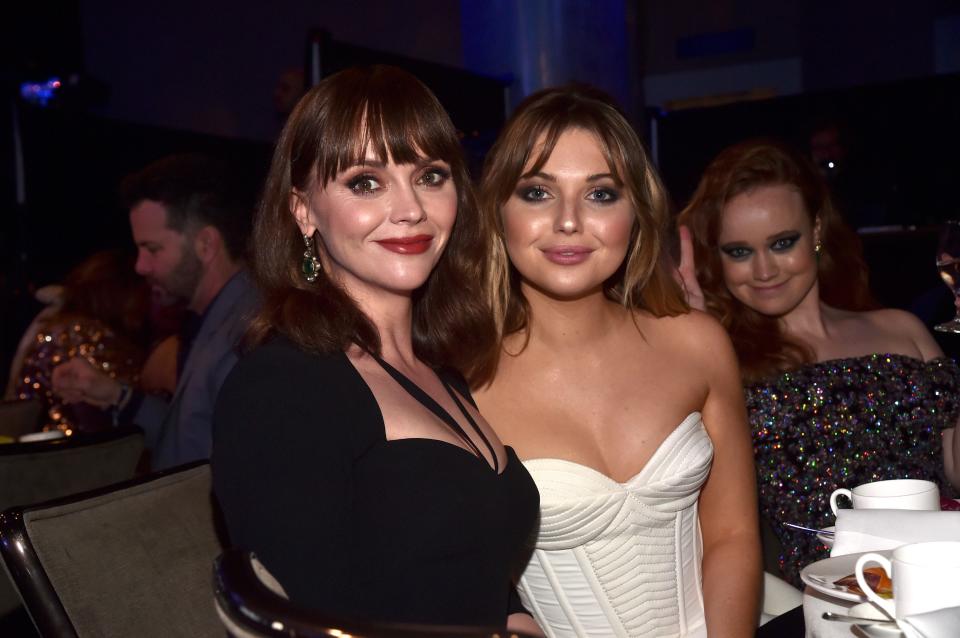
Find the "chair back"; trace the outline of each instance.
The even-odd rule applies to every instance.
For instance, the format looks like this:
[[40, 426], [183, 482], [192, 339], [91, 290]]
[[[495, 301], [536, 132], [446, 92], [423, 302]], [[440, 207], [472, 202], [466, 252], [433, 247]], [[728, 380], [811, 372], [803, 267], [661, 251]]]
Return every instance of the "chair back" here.
[[214, 594], [217, 611], [229, 635], [236, 638], [309, 638], [350, 636], [354, 638], [416, 638], [420, 637], [473, 638], [525, 638], [522, 634], [500, 630], [494, 627], [474, 627], [379, 623], [335, 618], [307, 610], [288, 601], [280, 585], [250, 552], [234, 548], [224, 552], [214, 563]]
[[[49, 441], [0, 445], [0, 511], [13, 507], [46, 501], [132, 479], [144, 446], [144, 434], [137, 428], [126, 428], [93, 435], [81, 435]], [[20, 606], [21, 600], [9, 579], [0, 576], [0, 616]]]
[[215, 529], [208, 463], [195, 463], [138, 480], [36, 506], [12, 509], [0, 516], [0, 553], [40, 634], [70, 637], [157, 636], [223, 637], [223, 629], [210, 602], [210, 564], [222, 549]]
[[23, 400], [8, 400], [0, 401], [0, 435], [15, 439], [24, 434], [35, 431], [39, 423], [43, 406], [40, 401], [31, 399]]

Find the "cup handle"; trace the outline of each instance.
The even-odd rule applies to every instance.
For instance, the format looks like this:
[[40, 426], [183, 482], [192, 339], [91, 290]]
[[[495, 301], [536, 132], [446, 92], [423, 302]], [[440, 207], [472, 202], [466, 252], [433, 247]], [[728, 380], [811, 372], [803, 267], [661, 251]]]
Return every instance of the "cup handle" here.
[[837, 496], [843, 495], [847, 497], [852, 503], [852, 494], [851, 490], [844, 488], [839, 488], [834, 490], [830, 497], [830, 506], [832, 511], [835, 517], [837, 514], [838, 509], [837, 502]]
[[866, 564], [873, 562], [880, 565], [892, 579], [892, 568], [891, 561], [887, 558], [879, 554], [873, 553], [868, 553], [861, 556], [857, 561], [855, 568], [855, 575], [859, 586], [869, 600], [880, 607], [891, 619], [895, 619], [895, 605], [893, 601], [888, 599], [883, 598], [871, 589], [863, 575], [863, 570]]

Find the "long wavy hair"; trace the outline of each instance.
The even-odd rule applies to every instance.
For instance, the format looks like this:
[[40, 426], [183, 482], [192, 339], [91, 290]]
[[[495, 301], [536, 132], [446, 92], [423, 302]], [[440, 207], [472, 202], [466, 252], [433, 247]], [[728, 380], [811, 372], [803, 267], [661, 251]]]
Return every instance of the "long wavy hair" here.
[[[523, 174], [538, 172], [548, 160], [562, 134], [571, 129], [581, 129], [596, 135], [611, 173], [624, 187], [635, 214], [626, 258], [617, 271], [602, 285], [606, 297], [628, 308], [647, 310], [656, 316], [677, 315], [688, 311], [682, 292], [672, 275], [672, 261], [665, 247], [671, 234], [671, 222], [666, 192], [636, 133], [610, 97], [597, 89], [584, 85], [571, 85], [537, 91], [522, 102], [506, 124], [487, 157], [480, 188], [480, 202], [491, 244], [491, 256], [486, 281], [486, 293], [494, 313], [499, 344], [508, 335], [527, 330], [531, 309], [520, 288], [521, 277], [508, 259], [501, 208], [512, 194]], [[497, 347], [478, 365], [475, 383], [492, 379], [502, 348]]]
[[255, 222], [253, 238], [253, 271], [264, 296], [263, 310], [250, 327], [247, 344], [257, 344], [277, 332], [306, 350], [321, 353], [344, 351], [354, 343], [372, 353], [380, 353], [380, 336], [373, 324], [344, 289], [321, 269], [315, 282], [308, 284], [301, 271], [304, 249], [304, 239], [290, 209], [293, 191], [305, 192], [314, 184], [326, 185], [343, 170], [364, 160], [368, 149], [382, 162], [411, 163], [425, 157], [449, 163], [458, 198], [457, 214], [448, 245], [428, 279], [413, 295], [413, 340], [415, 355], [432, 366], [452, 366], [469, 375], [474, 363], [474, 353], [488, 349], [494, 338], [494, 327], [480, 290], [486, 253], [484, 232], [456, 131], [448, 115], [429, 89], [408, 72], [387, 65], [348, 69], [323, 80], [302, 98], [288, 119], [278, 141]]
[[859, 237], [842, 220], [831, 199], [826, 183], [809, 160], [779, 142], [761, 139], [743, 142], [725, 149], [708, 165], [690, 202], [678, 217], [678, 223], [689, 227], [692, 236], [697, 278], [704, 294], [707, 310], [721, 321], [731, 335], [745, 381], [750, 382], [815, 360], [814, 352], [808, 344], [785, 333], [778, 318], [764, 315], [738, 301], [730, 292], [725, 281], [718, 242], [725, 204], [739, 195], [763, 186], [784, 185], [794, 188], [801, 196], [812, 227], [819, 221], [819, 252], [817, 277], [821, 300], [834, 307], [857, 311], [876, 307], [869, 292], [867, 268], [863, 259]]

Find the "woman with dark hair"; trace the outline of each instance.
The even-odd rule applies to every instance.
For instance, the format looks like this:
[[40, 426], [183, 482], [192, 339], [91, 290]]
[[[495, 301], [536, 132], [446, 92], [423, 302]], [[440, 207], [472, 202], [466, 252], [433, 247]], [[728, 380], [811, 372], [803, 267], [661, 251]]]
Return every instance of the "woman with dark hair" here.
[[352, 68], [325, 79], [301, 100], [286, 123], [276, 149], [253, 233], [254, 271], [264, 294], [263, 311], [250, 330], [253, 349], [237, 364], [222, 388], [214, 417], [213, 483], [233, 544], [254, 551], [295, 602], [338, 617], [385, 621], [501, 627], [530, 619], [511, 598], [510, 570], [534, 521], [538, 496], [529, 474], [478, 413], [460, 371], [472, 371], [472, 354], [492, 341], [494, 327], [480, 293], [485, 250], [481, 224], [454, 127], [434, 95], [412, 75], [393, 67]]
[[608, 97], [589, 87], [565, 87], [535, 92], [517, 108], [488, 156], [481, 189], [481, 203], [495, 248], [488, 289], [497, 320], [499, 343], [473, 375], [478, 403], [502, 439], [514, 447], [541, 491], [541, 514], [535, 549], [518, 584], [523, 601], [548, 636], [749, 636], [755, 631], [760, 570], [758, 528], [748, 432], [734, 354], [722, 326], [705, 314], [688, 310], [664, 249], [671, 225], [664, 190], [634, 131]]
[[858, 237], [842, 223], [820, 174], [806, 159], [777, 143], [760, 140], [742, 143], [724, 150], [709, 164], [692, 199], [679, 218], [682, 248], [681, 273], [692, 306], [704, 308], [720, 320], [731, 336], [743, 374], [757, 466], [761, 511], [785, 548], [779, 562], [788, 579], [799, 586], [799, 569], [827, 554], [816, 537], [783, 526], [786, 521], [818, 529], [834, 524], [828, 498], [834, 489], [883, 479], [916, 478], [938, 481], [944, 491], [950, 492], [948, 477], [956, 482], [952, 451], [940, 439], [952, 444], [952, 428], [960, 414], [958, 371], [917, 318], [900, 310], [873, 309]]
[[128, 383], [136, 383], [145, 352], [149, 289], [145, 281], [134, 272], [132, 256], [118, 251], [103, 251], [90, 256], [68, 274], [56, 299], [38, 317], [24, 335], [22, 362], [13, 366], [10, 383], [12, 398], [40, 400], [45, 406], [41, 425], [45, 429], [59, 429], [67, 433], [97, 431], [111, 426], [111, 413], [91, 406], [66, 403], [52, 391], [52, 375], [54, 367], [75, 356], [82, 357], [112, 378]]

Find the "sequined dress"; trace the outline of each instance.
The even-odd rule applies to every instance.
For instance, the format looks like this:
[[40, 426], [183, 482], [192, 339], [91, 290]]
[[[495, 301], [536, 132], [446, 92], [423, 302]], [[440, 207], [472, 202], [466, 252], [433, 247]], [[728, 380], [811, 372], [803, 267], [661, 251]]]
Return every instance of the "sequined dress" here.
[[780, 561], [786, 578], [800, 587], [799, 571], [806, 565], [827, 556], [827, 550], [815, 537], [783, 527], [784, 521], [819, 528], [835, 524], [828, 500], [834, 488], [855, 486], [876, 480], [910, 478], [933, 480], [940, 485], [942, 496], [954, 495], [943, 471], [941, 430], [954, 426], [960, 414], [960, 370], [951, 359], [941, 358], [924, 362], [906, 355], [877, 354], [808, 364], [748, 386], [745, 390], [755, 452], [761, 510], [784, 546]]
[[44, 404], [43, 429], [56, 429], [75, 431], [95, 431], [109, 426], [110, 418], [107, 412], [83, 404], [65, 405], [52, 391], [52, 374], [55, 367], [76, 356], [83, 357], [96, 367], [114, 378], [130, 383], [136, 383], [143, 360], [143, 352], [99, 320], [82, 317], [63, 318], [55, 317], [40, 327], [25, 357], [15, 392], [18, 399], [38, 399]]

